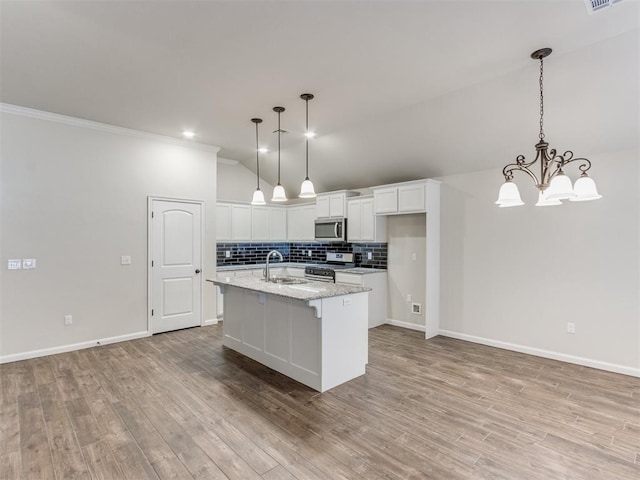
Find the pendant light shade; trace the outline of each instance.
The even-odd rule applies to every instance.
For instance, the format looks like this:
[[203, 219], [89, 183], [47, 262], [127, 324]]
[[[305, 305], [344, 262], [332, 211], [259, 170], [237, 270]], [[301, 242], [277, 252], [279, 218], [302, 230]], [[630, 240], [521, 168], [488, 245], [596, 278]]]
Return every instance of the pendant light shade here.
[[258, 130], [258, 125], [263, 121], [259, 118], [252, 118], [251, 120], [255, 125], [256, 149], [256, 170], [257, 188], [254, 192], [251, 204], [254, 205], [264, 205], [266, 204], [263, 192], [260, 189], [259, 163], [259, 153]]
[[499, 192], [499, 196], [495, 204], [496, 204], [503, 208], [507, 207], [511, 207], [524, 205], [524, 203], [521, 199], [519, 191], [517, 185], [510, 180], [506, 180], [500, 188]]
[[313, 136], [309, 131], [308, 112], [308, 104], [309, 100], [313, 99], [314, 95], [308, 93], [304, 93], [299, 97], [305, 101], [306, 119], [305, 139], [306, 147], [306, 174], [305, 179], [302, 183], [299, 198], [315, 198], [316, 196], [313, 184], [309, 178], [309, 138]]
[[571, 201], [586, 201], [595, 200], [603, 197], [598, 193], [598, 192], [594, 181], [585, 172], [581, 176], [575, 183], [574, 190], [574, 197], [569, 200]]
[[278, 128], [276, 132], [278, 135], [278, 182], [273, 191], [273, 195], [271, 200], [274, 202], [282, 202], [287, 201], [286, 193], [280, 181], [281, 161], [281, 135], [283, 131], [281, 128], [280, 117], [282, 112], [285, 111], [285, 107], [277, 106], [272, 109], [277, 113], [278, 117]]

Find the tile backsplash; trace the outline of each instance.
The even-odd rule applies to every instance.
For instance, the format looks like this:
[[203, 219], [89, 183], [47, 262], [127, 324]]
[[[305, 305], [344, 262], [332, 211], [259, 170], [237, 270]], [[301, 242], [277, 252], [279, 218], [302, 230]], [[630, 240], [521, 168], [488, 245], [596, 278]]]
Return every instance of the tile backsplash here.
[[[269, 251], [278, 250], [283, 256], [284, 262], [307, 263], [324, 263], [327, 251], [346, 253], [354, 253], [354, 261], [356, 266], [385, 269], [387, 268], [387, 243], [358, 243], [334, 242], [280, 243], [217, 243], [217, 266], [241, 265], [263, 263]], [[370, 261], [368, 258], [368, 252], [372, 257]]]

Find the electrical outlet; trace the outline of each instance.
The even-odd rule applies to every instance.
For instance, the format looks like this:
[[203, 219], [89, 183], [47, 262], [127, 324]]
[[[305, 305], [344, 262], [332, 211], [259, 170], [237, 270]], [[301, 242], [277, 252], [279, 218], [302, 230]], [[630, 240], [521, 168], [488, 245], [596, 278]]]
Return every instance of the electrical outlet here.
[[413, 314], [420, 315], [421, 313], [421, 304], [417, 303], [412, 303], [411, 308], [411, 313]]
[[232, 251], [228, 250], [226, 251], [225, 252], [225, 258], [230, 258], [231, 256], [231, 252]]
[[417, 259], [417, 255], [414, 251], [414, 253], [412, 253], [412, 261], [416, 261]]
[[64, 318], [64, 325], [67, 326], [72, 325], [73, 321], [73, 319], [72, 315], [65, 315]]
[[412, 300], [412, 295], [410, 294], [406, 294], [406, 300], [407, 302], [411, 302]]
[[308, 256], [311, 257], [312, 257], [312, 251], [310, 250], [308, 250]]
[[22, 269], [35, 269], [36, 267], [36, 259], [23, 259], [22, 262]]
[[567, 333], [572, 334], [576, 334], [575, 323], [571, 322], [568, 322], [566, 326], [567, 332]]
[[367, 258], [368, 260], [372, 260], [372, 252], [367, 252]]
[[121, 256], [121, 265], [131, 265], [131, 256]]
[[7, 266], [8, 270], [17, 270], [22, 268], [22, 264], [21, 259], [10, 259], [8, 260], [8, 264]]

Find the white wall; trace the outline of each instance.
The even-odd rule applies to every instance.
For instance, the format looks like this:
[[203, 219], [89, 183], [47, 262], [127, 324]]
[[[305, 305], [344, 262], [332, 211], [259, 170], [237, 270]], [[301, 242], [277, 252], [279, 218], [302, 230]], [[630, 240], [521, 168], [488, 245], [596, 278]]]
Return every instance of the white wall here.
[[[535, 190], [528, 177], [515, 177], [526, 205], [518, 208], [497, 208], [493, 203], [503, 179], [499, 170], [442, 177], [442, 194], [441, 333], [467, 339], [636, 375], [640, 374], [640, 309], [639, 164], [640, 152], [634, 150], [590, 156], [593, 163], [592, 174], [603, 198], [595, 202], [570, 203], [548, 208], [535, 207]], [[568, 321], [576, 324], [576, 333], [572, 335], [565, 332]], [[577, 178], [571, 167], [567, 172]], [[583, 153], [575, 144], [576, 154]]]
[[[81, 121], [66, 118], [71, 124], [3, 112], [1, 118], [1, 159], [2, 185], [0, 205], [1, 258], [0, 281], [0, 360], [14, 359], [27, 352], [53, 350], [103, 339], [124, 338], [144, 334], [147, 330], [147, 199], [148, 195], [203, 200], [205, 205], [204, 273], [215, 271], [216, 147], [208, 147], [141, 134], [112, 127], [89, 124], [92, 128], [85, 127]], [[37, 270], [7, 271], [7, 258], [37, 258]], [[204, 320], [216, 318], [214, 289], [204, 284]], [[132, 255], [132, 266], [120, 266], [120, 255]], [[73, 314], [73, 326], [63, 326], [64, 314]]]
[[[236, 162], [228, 162], [220, 161], [217, 167], [217, 199], [220, 200], [242, 202], [251, 202], [253, 194], [257, 186], [255, 173], [250, 170], [240, 163], [230, 164]], [[260, 187], [263, 192], [268, 204], [273, 192], [273, 186], [261, 179], [260, 182]], [[298, 192], [287, 192], [290, 197], [297, 196]], [[263, 162], [261, 162], [261, 167], [263, 166]]]
[[[408, 215], [391, 215], [387, 217], [388, 241], [388, 310], [387, 315], [390, 323], [397, 325], [424, 330], [425, 325], [426, 261], [426, 221], [425, 214], [410, 214]], [[419, 303], [422, 307], [421, 315], [411, 313], [411, 303]], [[407, 301], [407, 294], [410, 294], [412, 298], [411, 302]], [[416, 259], [411, 256], [415, 253]]]

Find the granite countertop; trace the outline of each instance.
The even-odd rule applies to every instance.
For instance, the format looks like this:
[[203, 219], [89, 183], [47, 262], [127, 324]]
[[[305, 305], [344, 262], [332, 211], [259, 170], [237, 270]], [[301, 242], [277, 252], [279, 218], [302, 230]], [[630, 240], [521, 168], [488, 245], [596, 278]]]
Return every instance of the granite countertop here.
[[356, 267], [352, 268], [337, 270], [336, 273], [343, 273], [360, 274], [360, 275], [364, 274], [383, 273], [388, 271], [385, 269], [379, 269], [364, 267]]
[[266, 282], [261, 278], [249, 276], [241, 277], [227, 277], [221, 274], [214, 279], [206, 279], [216, 285], [224, 286], [226, 285], [262, 293], [276, 295], [288, 298], [306, 301], [371, 291], [370, 288], [324, 282], [318, 282], [306, 280], [302, 281], [302, 283], [289, 285], [270, 282]]

